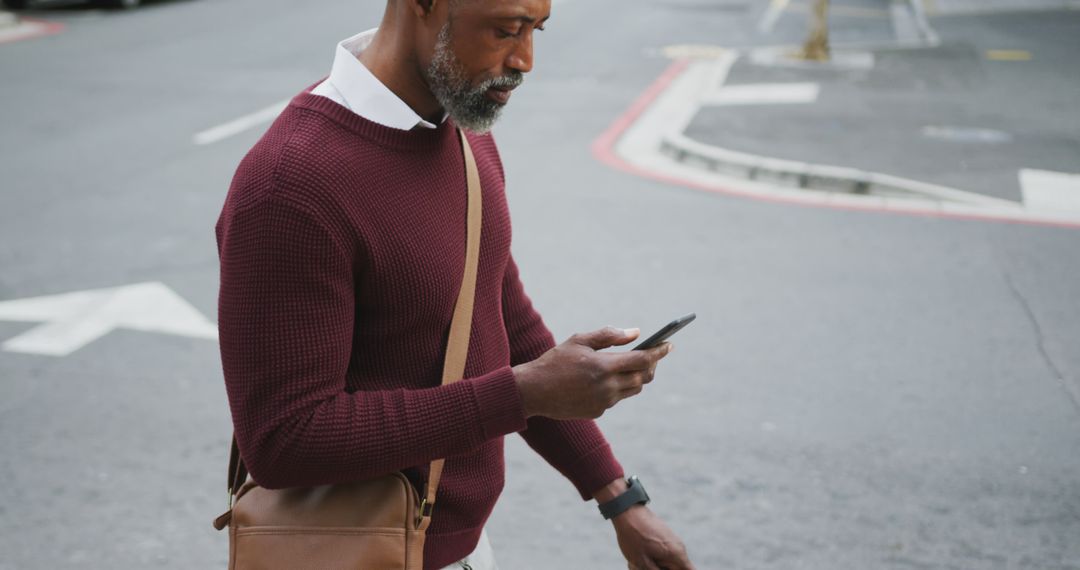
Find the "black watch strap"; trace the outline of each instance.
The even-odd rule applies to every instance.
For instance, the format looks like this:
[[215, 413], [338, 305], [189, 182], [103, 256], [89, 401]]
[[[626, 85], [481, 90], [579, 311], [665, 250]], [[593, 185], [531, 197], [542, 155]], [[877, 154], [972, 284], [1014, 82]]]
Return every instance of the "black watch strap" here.
[[638, 504], [645, 504], [649, 503], [650, 499], [644, 487], [636, 476], [632, 476], [627, 479], [628, 489], [623, 493], [617, 497], [609, 501], [599, 505], [599, 510], [605, 519], [610, 519], [624, 512], [631, 507]]

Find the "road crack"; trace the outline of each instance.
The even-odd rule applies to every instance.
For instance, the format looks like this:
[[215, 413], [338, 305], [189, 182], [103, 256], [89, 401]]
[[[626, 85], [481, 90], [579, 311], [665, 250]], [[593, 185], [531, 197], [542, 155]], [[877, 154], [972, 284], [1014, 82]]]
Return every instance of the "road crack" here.
[[1050, 355], [1046, 347], [1046, 337], [1039, 321], [1031, 307], [1029, 301], [1017, 286], [1008, 270], [999, 263], [998, 265], [1002, 275], [1011, 293], [1023, 310], [1035, 333], [1037, 349], [1047, 367], [1065, 390], [1077, 411], [1080, 412], [1080, 388], [1074, 385]]

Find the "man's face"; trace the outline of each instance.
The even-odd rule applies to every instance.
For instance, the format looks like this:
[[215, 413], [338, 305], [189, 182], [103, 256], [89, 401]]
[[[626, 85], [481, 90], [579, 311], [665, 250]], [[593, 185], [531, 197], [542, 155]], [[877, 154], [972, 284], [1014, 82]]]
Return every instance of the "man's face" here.
[[438, 101], [459, 126], [471, 131], [481, 133], [489, 131], [510, 97], [510, 91], [521, 84], [525, 74], [532, 69], [532, 42], [534, 30], [541, 30], [550, 13], [550, 0], [459, 0], [451, 6], [448, 17], [438, 34], [431, 59], [424, 71], [427, 83]]

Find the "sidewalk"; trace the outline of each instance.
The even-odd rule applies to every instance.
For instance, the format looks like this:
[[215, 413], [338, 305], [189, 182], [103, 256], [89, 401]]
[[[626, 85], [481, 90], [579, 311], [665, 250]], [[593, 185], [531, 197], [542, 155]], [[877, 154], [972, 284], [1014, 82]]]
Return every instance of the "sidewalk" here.
[[[686, 163], [708, 164], [724, 153], [778, 159], [799, 165], [845, 167], [869, 176], [884, 174], [940, 187], [944, 196], [950, 188], [1001, 203], [1020, 205], [1026, 202], [1021, 180], [1035, 179], [1024, 173], [1074, 173], [1080, 171], [1080, 117], [1072, 94], [1080, 92], [1080, 76], [1071, 72], [1080, 49], [1080, 11], [1062, 10], [985, 14], [932, 20], [942, 42], [938, 47], [911, 49], [884, 49], [858, 54], [839, 54], [845, 65], [784, 65], [768, 58], [738, 56], [719, 85], [703, 85], [702, 105], [683, 132], [683, 142], [666, 151]], [[1057, 177], [1068, 184], [1065, 207], [1080, 206], [1080, 189], [1071, 187], [1079, 178]], [[959, 10], [966, 4], [960, 0], [937, 0], [936, 10]], [[850, 193], [867, 192], [866, 183], [853, 183]], [[791, 173], [805, 182], [808, 170]]]
[[1076, 0], [915, 0], [922, 3], [929, 16], [994, 12], [1042, 10], [1080, 9], [1080, 1]]

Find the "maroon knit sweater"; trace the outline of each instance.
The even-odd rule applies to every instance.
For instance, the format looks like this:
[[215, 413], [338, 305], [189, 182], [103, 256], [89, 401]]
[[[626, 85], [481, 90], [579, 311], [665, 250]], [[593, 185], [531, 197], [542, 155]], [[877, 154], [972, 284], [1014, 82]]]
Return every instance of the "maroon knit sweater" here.
[[216, 228], [220, 260], [219, 328], [224, 377], [241, 454], [253, 478], [266, 488], [298, 487], [361, 480], [403, 470], [420, 490], [431, 459], [447, 458], [425, 547], [425, 569], [439, 568], [466, 556], [474, 547], [504, 484], [503, 434], [519, 431], [530, 446], [574, 483], [583, 498], [624, 474], [594, 422], [526, 418], [511, 366], [533, 360], [555, 345], [552, 336], [524, 291], [510, 251], [511, 231], [502, 167], [493, 138], [469, 134], [483, 186], [483, 223], [475, 306], [464, 381], [440, 387], [449, 327], [465, 265], [467, 188], [461, 149], [451, 120], [434, 129], [396, 130], [370, 122], [328, 99], [305, 92], [298, 95], [239, 165]]

